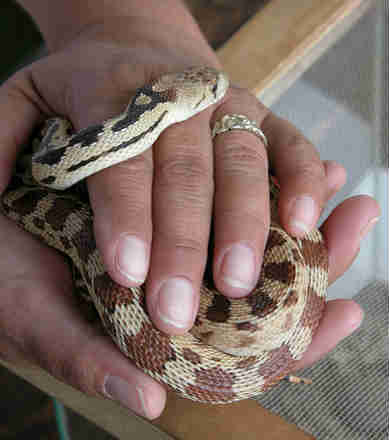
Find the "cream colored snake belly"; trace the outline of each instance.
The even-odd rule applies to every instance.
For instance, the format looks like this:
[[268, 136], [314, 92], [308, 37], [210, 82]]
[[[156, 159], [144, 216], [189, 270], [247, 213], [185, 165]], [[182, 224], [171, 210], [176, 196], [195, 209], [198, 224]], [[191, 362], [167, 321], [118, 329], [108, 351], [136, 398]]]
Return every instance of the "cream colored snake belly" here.
[[256, 287], [247, 298], [236, 300], [229, 299], [214, 290], [211, 277], [205, 277], [201, 290], [200, 308], [194, 328], [184, 336], [169, 336], [156, 329], [149, 318], [145, 305], [143, 288], [125, 288], [112, 281], [105, 271], [93, 235], [93, 216], [86, 191], [81, 190], [82, 183], [72, 186], [88, 176], [104, 168], [135, 156], [150, 148], [163, 130], [170, 125], [187, 119], [220, 100], [228, 89], [228, 81], [224, 74], [209, 68], [193, 68], [181, 73], [165, 75], [138, 90], [125, 111], [117, 117], [72, 134], [70, 123], [60, 118], [50, 119], [43, 130], [41, 142], [33, 142], [32, 156], [22, 157], [21, 164], [29, 164], [24, 172], [17, 170], [3, 198], [3, 211], [23, 228], [40, 237], [44, 242], [70, 257], [79, 286], [88, 290], [105, 328], [121, 351], [133, 361], [140, 369], [185, 397], [202, 402], [225, 403], [261, 394], [287, 375], [309, 346], [322, 314], [327, 286], [327, 254], [320, 231], [314, 230], [302, 239], [292, 238], [279, 226], [277, 212], [278, 187], [270, 180], [272, 221], [260, 278]]

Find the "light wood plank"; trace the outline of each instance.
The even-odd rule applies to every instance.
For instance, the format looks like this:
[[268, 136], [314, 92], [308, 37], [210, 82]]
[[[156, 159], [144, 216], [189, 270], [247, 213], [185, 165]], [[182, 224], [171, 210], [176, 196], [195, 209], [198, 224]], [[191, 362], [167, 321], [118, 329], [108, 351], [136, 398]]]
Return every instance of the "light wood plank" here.
[[273, 440], [283, 439], [288, 440], [315, 440], [312, 436], [305, 433], [294, 425], [287, 422], [279, 416], [263, 408], [255, 401], [250, 399], [225, 405], [211, 405], [201, 404], [185, 399], [180, 398], [172, 394], [168, 394], [167, 406], [165, 411], [159, 419], [153, 422], [164, 431], [170, 433], [178, 440], [197, 440], [201, 439], [222, 440], [256, 440], [260, 439]]
[[241, 28], [218, 52], [219, 56], [226, 71], [230, 75], [231, 80], [253, 91], [262, 102], [269, 106], [305, 71], [312, 65], [315, 60], [335, 42], [374, 4], [374, 0], [301, 0], [294, 2], [287, 0], [272, 0]]

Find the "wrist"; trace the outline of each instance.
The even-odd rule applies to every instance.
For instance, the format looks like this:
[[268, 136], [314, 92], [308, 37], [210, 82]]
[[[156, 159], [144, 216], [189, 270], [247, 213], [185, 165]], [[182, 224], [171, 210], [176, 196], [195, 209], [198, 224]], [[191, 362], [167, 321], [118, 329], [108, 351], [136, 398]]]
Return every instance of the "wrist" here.
[[143, 34], [149, 37], [160, 38], [164, 42], [177, 46], [177, 44], [185, 46], [189, 49], [202, 53], [214, 67], [219, 67], [216, 56], [206, 41], [193, 17], [180, 0], [141, 0], [85, 0], [81, 2], [77, 0], [17, 0], [29, 12], [38, 25], [46, 41], [49, 51], [55, 51], [76, 41], [86, 36], [102, 39], [111, 39], [122, 44], [128, 43], [133, 46], [136, 39]]
[[134, 59], [148, 61], [155, 66], [159, 66], [164, 70], [174, 69], [174, 65], [185, 67], [196, 65], [207, 65], [221, 70], [221, 65], [215, 53], [202, 34], [200, 30], [183, 28], [181, 22], [169, 26], [162, 22], [150, 18], [128, 17], [115, 17], [91, 24], [83, 29], [80, 33], [64, 43], [61, 47], [78, 45], [82, 43], [98, 43], [104, 45], [111, 45], [116, 48], [121, 48], [128, 52], [128, 50], [135, 55]]

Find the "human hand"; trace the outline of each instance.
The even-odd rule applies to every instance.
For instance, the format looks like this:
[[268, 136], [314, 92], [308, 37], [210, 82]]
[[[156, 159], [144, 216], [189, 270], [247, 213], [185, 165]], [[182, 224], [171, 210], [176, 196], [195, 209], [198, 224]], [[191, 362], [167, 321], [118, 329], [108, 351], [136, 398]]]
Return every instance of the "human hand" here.
[[[162, 386], [136, 368], [99, 329], [88, 323], [84, 318], [72, 293], [72, 282], [68, 267], [60, 255], [17, 227], [12, 221], [0, 216], [0, 250], [3, 257], [0, 261], [0, 357], [14, 364], [27, 360], [39, 365], [55, 377], [89, 395], [102, 396], [117, 400], [140, 415], [155, 419], [165, 406], [166, 393]], [[337, 207], [321, 228], [329, 253], [329, 281], [333, 282], [345, 272], [357, 254], [363, 236], [368, 230], [370, 222], [377, 217], [379, 210], [375, 201], [368, 196], [359, 196], [347, 200]], [[299, 363], [298, 369], [311, 364], [333, 348], [338, 342], [359, 326], [362, 316], [360, 307], [352, 300], [335, 300], [328, 303], [321, 323], [307, 352]]]
[[[226, 295], [238, 297], [248, 293], [257, 280], [269, 224], [267, 176], [267, 158], [263, 145], [250, 133], [238, 132], [217, 136], [213, 150], [208, 127], [226, 113], [244, 113], [262, 127], [270, 141], [269, 157], [281, 185], [280, 212], [285, 228], [295, 235], [300, 235], [303, 220], [308, 229], [314, 225], [326, 200], [342, 183], [342, 169], [334, 163], [322, 163], [314, 149], [290, 124], [275, 117], [244, 90], [233, 87], [221, 105], [166, 131], [151, 151], [128, 162], [103, 171], [88, 179], [88, 185], [95, 218], [95, 233], [98, 246], [112, 278], [126, 286], [140, 285], [148, 272], [147, 289], [148, 310], [155, 324], [168, 333], [182, 333], [192, 326], [198, 300], [198, 289], [205, 263], [212, 207], [215, 233], [214, 276], [216, 285]], [[0, 91], [0, 110], [10, 117], [1, 121], [0, 184], [5, 188], [17, 153], [37, 122], [53, 114], [67, 115], [78, 130], [120, 112], [136, 88], [152, 77], [169, 70], [182, 70], [192, 64], [210, 64], [208, 60], [187, 45], [188, 41], [155, 40], [156, 30], [129, 26], [133, 35], [115, 21], [115, 27], [93, 28], [45, 59], [17, 74]], [[66, 291], [71, 291], [67, 272], [53, 253], [10, 226], [4, 226], [5, 237], [15, 237], [15, 245], [23, 246], [22, 254], [6, 249], [12, 263], [4, 262], [4, 314], [0, 319], [5, 333], [5, 358], [21, 352], [61, 379], [88, 393], [110, 394], [139, 413], [153, 418], [164, 408], [163, 388], [134, 368], [107, 340], [83, 323]], [[128, 233], [135, 258], [129, 260], [132, 277], [124, 276], [115, 253], [121, 246], [117, 241]], [[190, 307], [184, 308], [183, 299], [170, 291], [163, 300], [158, 290], [169, 278], [189, 285]], [[253, 269], [251, 273], [232, 274], [235, 265], [222, 261], [226, 252], [238, 243], [238, 257], [241, 262], [253, 252], [253, 262], [239, 265]], [[312, 218], [296, 221], [296, 217], [290, 215], [292, 201], [301, 196], [311, 196]], [[187, 318], [175, 326], [158, 305], [166, 306], [169, 299], [176, 314]], [[48, 327], [36, 324], [53, 310], [58, 311]], [[36, 319], [10, 321], [13, 309]], [[65, 320], [72, 324], [71, 335], [63, 336], [65, 330], [60, 324]], [[22, 294], [29, 297], [26, 308], [16, 303]], [[150, 45], [140, 48], [132, 42], [150, 41]], [[347, 267], [347, 257], [357, 249], [343, 250]], [[46, 276], [40, 273], [42, 266], [52, 269]], [[376, 207], [370, 200], [366, 211], [373, 212]], [[49, 309], [37, 307], [45, 299]], [[122, 43], [124, 39], [130, 40], [134, 46]], [[352, 303], [346, 303], [346, 317]], [[56, 346], [58, 339], [63, 343], [61, 349]], [[117, 383], [107, 377], [120, 377]], [[53, 281], [63, 280], [60, 288]], [[145, 265], [140, 268], [143, 252]], [[23, 269], [15, 272], [16, 264]], [[333, 315], [330, 305], [329, 322]], [[81, 349], [79, 340], [86, 342]], [[24, 252], [31, 247], [31, 254]]]
[[[183, 334], [192, 327], [198, 307], [200, 286], [208, 253], [208, 239], [212, 219], [214, 232], [213, 277], [219, 291], [231, 297], [240, 297], [248, 294], [257, 283], [270, 222], [268, 192], [268, 158], [281, 185], [280, 212], [282, 224], [288, 232], [299, 237], [315, 225], [325, 202], [325, 182], [334, 165], [323, 163], [313, 146], [290, 124], [274, 115], [245, 90], [232, 86], [223, 101], [187, 121], [167, 129], [151, 149], [130, 160], [104, 170], [88, 178], [88, 188], [93, 211], [96, 242], [110, 276], [121, 285], [131, 287], [143, 284], [147, 274], [146, 291], [148, 311], [157, 328], [171, 334]], [[5, 148], [0, 152], [2, 160], [0, 188], [5, 188], [17, 153], [38, 121], [53, 115], [66, 115], [78, 130], [121, 112], [136, 88], [168, 70], [180, 71], [191, 65], [211, 64], [217, 68], [217, 60], [196, 48], [190, 40], [180, 39], [147, 24], [131, 23], [115, 20], [112, 24], [107, 20], [103, 26], [92, 26], [49, 56], [22, 71], [9, 80], [3, 88], [3, 114], [10, 115], [2, 124]], [[211, 140], [210, 127], [226, 113], [242, 113], [262, 127], [269, 140], [268, 152], [257, 137], [245, 131], [225, 133]]]

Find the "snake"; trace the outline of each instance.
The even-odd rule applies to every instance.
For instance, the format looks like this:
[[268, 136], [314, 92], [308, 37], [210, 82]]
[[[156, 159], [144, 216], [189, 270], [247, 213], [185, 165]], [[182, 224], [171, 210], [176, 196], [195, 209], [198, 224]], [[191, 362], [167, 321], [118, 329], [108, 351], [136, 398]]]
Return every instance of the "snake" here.
[[157, 139], [167, 127], [184, 121], [221, 101], [230, 86], [227, 74], [209, 67], [200, 66], [162, 75], [136, 90], [122, 114], [76, 132], [66, 118], [59, 116], [49, 118], [29, 142], [19, 159], [9, 185], [2, 197], [2, 211], [10, 219], [65, 256], [72, 266], [75, 289], [87, 292], [107, 333], [122, 353], [144, 372], [183, 397], [204, 403], [223, 404], [256, 396], [271, 389], [293, 370], [309, 346], [320, 322], [325, 305], [328, 274], [328, 257], [323, 237], [317, 228], [299, 238], [290, 235], [282, 228], [278, 213], [279, 183], [273, 175], [269, 176], [271, 222], [258, 283], [247, 297], [238, 299], [229, 298], [217, 291], [209, 270], [205, 271], [200, 290], [200, 305], [193, 329], [182, 335], [168, 335], [155, 327], [147, 311], [144, 285], [130, 288], [119, 285], [107, 273], [95, 241], [93, 230], [94, 215], [89, 202], [85, 178], [101, 170], [136, 156], [152, 147], [158, 149]]

